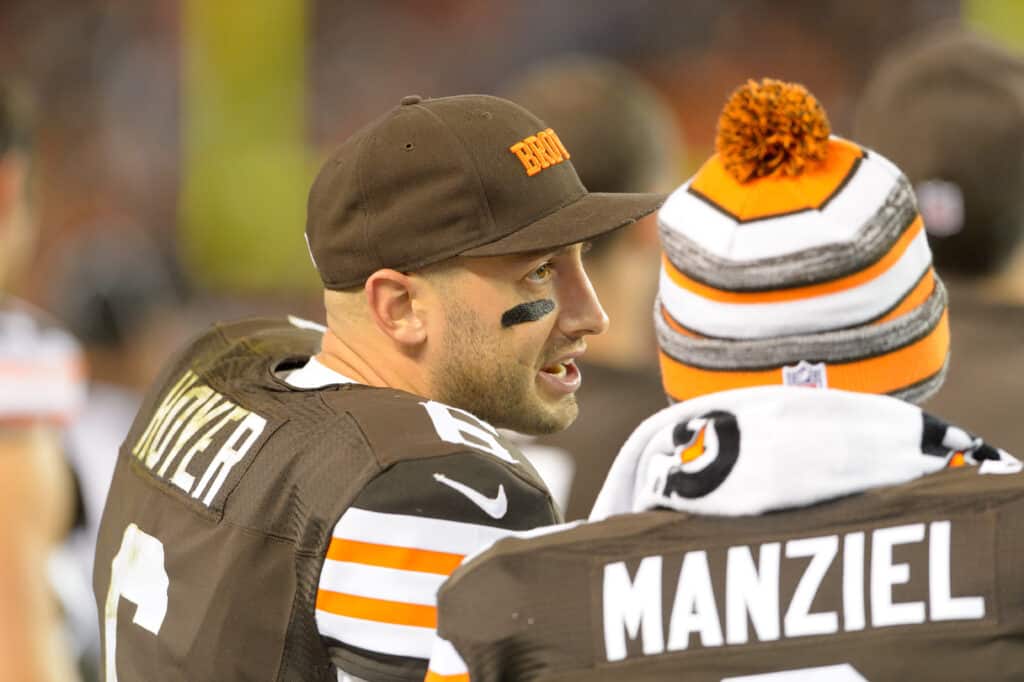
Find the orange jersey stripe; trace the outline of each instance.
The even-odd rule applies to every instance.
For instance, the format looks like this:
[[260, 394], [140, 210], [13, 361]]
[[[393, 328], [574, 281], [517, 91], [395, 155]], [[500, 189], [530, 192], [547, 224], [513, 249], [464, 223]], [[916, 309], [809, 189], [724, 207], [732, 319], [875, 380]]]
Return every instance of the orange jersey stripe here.
[[[912, 344], [887, 354], [846, 363], [826, 364], [828, 388], [878, 394], [887, 394], [919, 383], [939, 372], [945, 361], [949, 345], [948, 313], [944, 313], [939, 324], [928, 334]], [[664, 389], [674, 400], [681, 401], [720, 391], [764, 385], [782, 385], [781, 368], [750, 371], [709, 370], [686, 365], [660, 351], [660, 358]]]
[[756, 304], [795, 301], [841, 292], [864, 284], [880, 276], [895, 264], [923, 229], [923, 222], [919, 214], [912, 224], [882, 258], [872, 265], [860, 271], [834, 280], [806, 286], [766, 291], [748, 292], [737, 292], [718, 289], [692, 279], [677, 269], [664, 253], [663, 262], [666, 271], [676, 285], [706, 299], [724, 303], [745, 304]]
[[329, 560], [350, 562], [403, 570], [448, 575], [461, 563], [464, 555], [388, 545], [368, 543], [334, 537], [331, 542], [326, 556]]
[[895, 308], [874, 322], [875, 325], [882, 324], [898, 318], [923, 305], [932, 294], [935, 286], [934, 275], [934, 270], [930, 267], [926, 274]]
[[829, 141], [827, 158], [822, 164], [796, 177], [773, 175], [740, 183], [727, 171], [718, 154], [711, 157], [699, 171], [690, 185], [691, 189], [739, 221], [747, 221], [809, 209], [818, 209], [841, 187], [864, 154], [860, 148], [847, 141], [833, 139]]
[[469, 682], [470, 678], [469, 673], [461, 673], [449, 675], [443, 675], [430, 670], [428, 672], [423, 682]]
[[423, 605], [377, 599], [323, 590], [319, 590], [317, 595], [316, 609], [342, 616], [358, 619], [400, 625], [436, 628], [437, 620], [436, 607]]

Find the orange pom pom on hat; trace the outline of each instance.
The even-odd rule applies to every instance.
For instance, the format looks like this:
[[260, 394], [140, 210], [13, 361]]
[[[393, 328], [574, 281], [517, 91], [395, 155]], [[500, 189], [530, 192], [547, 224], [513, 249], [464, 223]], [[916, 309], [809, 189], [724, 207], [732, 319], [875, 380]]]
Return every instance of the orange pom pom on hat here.
[[941, 386], [948, 360], [949, 340], [945, 289], [933, 270], [931, 254], [911, 186], [900, 170], [881, 155], [831, 134], [827, 116], [818, 101], [800, 85], [766, 79], [748, 82], [733, 93], [719, 118], [715, 155], [665, 202], [658, 215], [664, 253], [655, 318], [665, 390], [676, 401], [718, 391], [760, 385], [805, 385], [890, 395], [921, 403]]

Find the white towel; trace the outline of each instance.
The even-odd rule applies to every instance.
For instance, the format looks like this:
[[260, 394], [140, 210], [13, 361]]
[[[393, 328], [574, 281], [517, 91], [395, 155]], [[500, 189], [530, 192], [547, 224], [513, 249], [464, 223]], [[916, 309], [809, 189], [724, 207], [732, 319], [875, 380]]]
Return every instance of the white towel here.
[[595, 521], [615, 514], [665, 508], [693, 513], [732, 516], [758, 514], [773, 510], [804, 506], [869, 489], [905, 482], [954, 464], [980, 465], [979, 473], [1017, 473], [1023, 468], [1019, 460], [960, 429], [923, 413], [918, 407], [888, 396], [798, 387], [769, 386], [716, 393], [673, 405], [651, 416], [638, 427], [620, 450], [589, 517]]

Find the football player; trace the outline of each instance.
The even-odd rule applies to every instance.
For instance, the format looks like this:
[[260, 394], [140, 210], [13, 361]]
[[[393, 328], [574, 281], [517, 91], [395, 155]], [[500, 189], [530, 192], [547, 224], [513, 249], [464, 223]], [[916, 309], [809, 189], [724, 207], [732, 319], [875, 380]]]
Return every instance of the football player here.
[[434, 632], [436, 589], [464, 555], [508, 532], [552, 524], [560, 518], [542, 481], [495, 426], [539, 434], [567, 427], [578, 412], [574, 395], [582, 379], [575, 361], [608, 323], [580, 262], [584, 241], [634, 221], [658, 207], [662, 196], [587, 193], [557, 132], [520, 107], [503, 99], [472, 95], [435, 99], [412, 96], [346, 141], [324, 164], [309, 194], [306, 240], [325, 289], [326, 327], [300, 320], [249, 320], [216, 326], [179, 353], [150, 391], [119, 454], [97, 544], [94, 586], [101, 621], [106, 679], [422, 680]]
[[47, 574], [51, 554], [70, 529], [74, 516], [75, 487], [61, 447], [62, 430], [80, 406], [84, 390], [83, 365], [78, 345], [45, 314], [3, 292], [13, 284], [30, 251], [33, 238], [27, 188], [29, 153], [26, 136], [9, 94], [0, 89], [0, 244], [0, 390], [0, 545], [5, 548], [0, 575], [0, 679], [32, 682], [77, 679], [71, 654], [63, 635], [62, 617]]
[[734, 93], [719, 120], [717, 151], [693, 178], [671, 195], [659, 213], [664, 258], [655, 317], [665, 392], [678, 403], [650, 417], [629, 437], [611, 468], [588, 523], [535, 537], [504, 539], [456, 571], [440, 590], [438, 639], [427, 680], [696, 680], [700, 681], [1013, 680], [1024, 677], [1024, 592], [1020, 587], [1024, 479], [1018, 459], [915, 407], [940, 387], [949, 354], [945, 291], [934, 270], [911, 188], [900, 170], [873, 151], [831, 135], [823, 109], [803, 87], [767, 79], [749, 82]]
[[[580, 393], [580, 414], [572, 428], [524, 441], [522, 450], [536, 466], [569, 520], [586, 518], [619, 447], [639, 421], [667, 405], [652, 350], [655, 341], [648, 317], [657, 289], [657, 269], [660, 258], [656, 216], [650, 215], [632, 226], [594, 240], [586, 261], [588, 274], [612, 323], [607, 333], [595, 338], [581, 364], [587, 380]], [[670, 191], [678, 182], [683, 150], [671, 107], [640, 75], [611, 60], [578, 54], [545, 59], [508, 85], [504, 95], [514, 101], [530, 101], [532, 110], [562, 134], [567, 145], [572, 149], [574, 166], [588, 190], [607, 192]]]

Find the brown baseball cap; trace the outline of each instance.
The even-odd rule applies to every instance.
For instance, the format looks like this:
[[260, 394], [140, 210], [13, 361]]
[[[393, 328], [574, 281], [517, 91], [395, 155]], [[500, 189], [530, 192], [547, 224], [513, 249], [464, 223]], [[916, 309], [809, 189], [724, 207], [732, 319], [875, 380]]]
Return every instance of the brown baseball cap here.
[[664, 195], [589, 193], [581, 182], [557, 133], [525, 109], [509, 101], [486, 95], [466, 95], [433, 99], [408, 96], [397, 107], [353, 135], [334, 152], [320, 170], [309, 194], [306, 234], [310, 252], [326, 289], [340, 290], [360, 285], [377, 269], [414, 270], [458, 255], [491, 256], [552, 249], [592, 238], [631, 223], [659, 208]]

